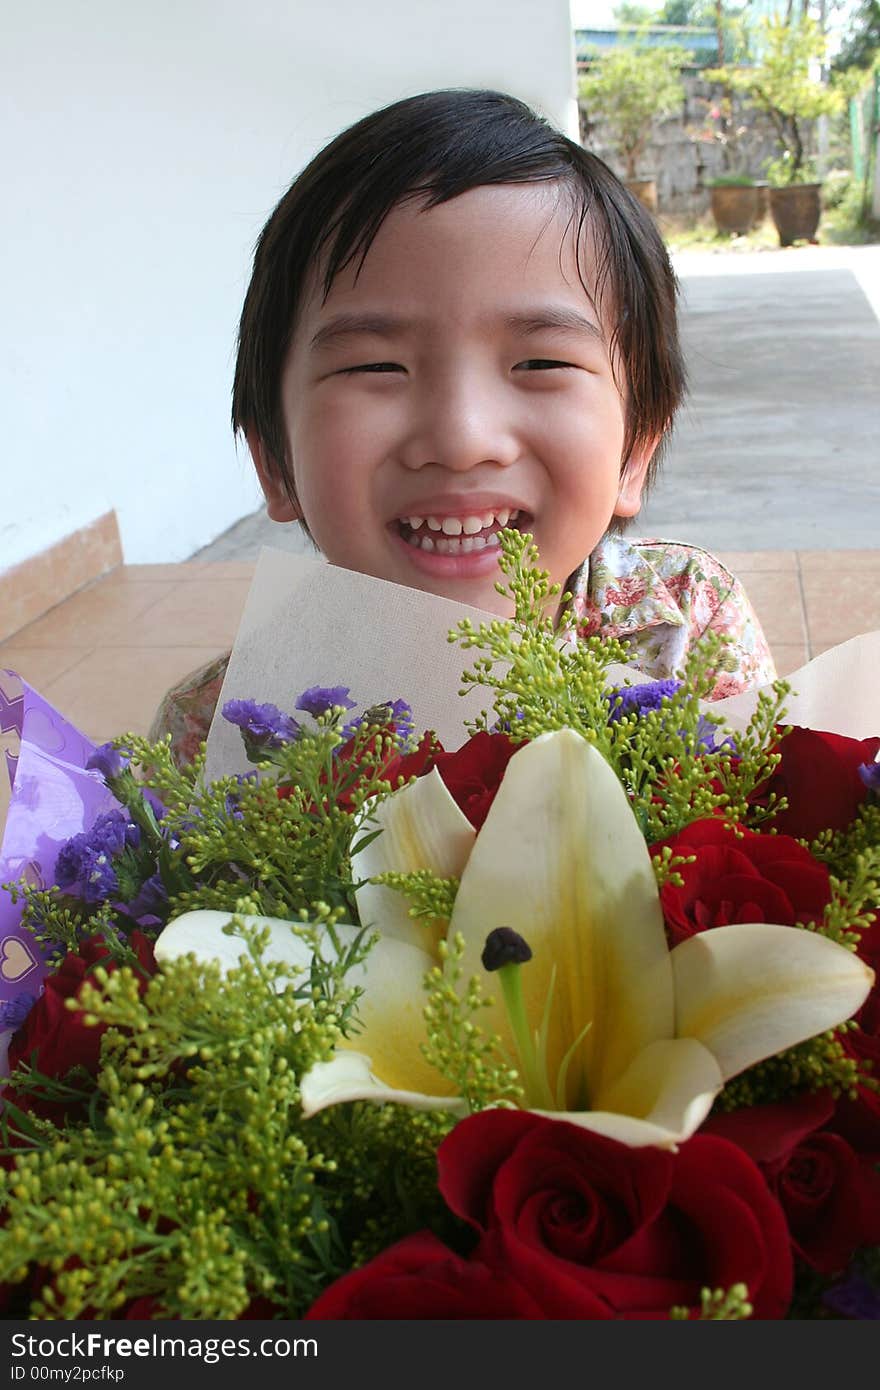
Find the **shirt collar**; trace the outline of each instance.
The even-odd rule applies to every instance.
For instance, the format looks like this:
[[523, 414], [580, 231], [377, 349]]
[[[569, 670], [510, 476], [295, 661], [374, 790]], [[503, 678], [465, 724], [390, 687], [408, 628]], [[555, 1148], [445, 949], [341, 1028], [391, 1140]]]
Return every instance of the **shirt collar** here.
[[644, 542], [630, 541], [619, 535], [606, 535], [569, 582], [568, 587], [574, 597], [575, 612], [583, 611], [585, 616], [590, 615], [594, 629], [606, 636], [622, 636], [663, 624], [679, 627], [685, 625], [686, 619], [678, 603], [657, 571], [640, 549]]

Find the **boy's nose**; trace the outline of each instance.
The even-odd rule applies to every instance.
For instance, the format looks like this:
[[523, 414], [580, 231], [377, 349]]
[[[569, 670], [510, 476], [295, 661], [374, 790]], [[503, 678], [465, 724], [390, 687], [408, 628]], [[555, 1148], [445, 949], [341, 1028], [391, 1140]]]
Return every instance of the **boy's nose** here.
[[466, 471], [483, 464], [506, 466], [514, 462], [520, 452], [509, 406], [506, 410], [499, 392], [463, 376], [448, 382], [427, 384], [412, 403], [413, 413], [408, 423], [406, 440], [402, 450], [403, 463], [407, 468], [418, 469], [431, 462], [453, 471]]

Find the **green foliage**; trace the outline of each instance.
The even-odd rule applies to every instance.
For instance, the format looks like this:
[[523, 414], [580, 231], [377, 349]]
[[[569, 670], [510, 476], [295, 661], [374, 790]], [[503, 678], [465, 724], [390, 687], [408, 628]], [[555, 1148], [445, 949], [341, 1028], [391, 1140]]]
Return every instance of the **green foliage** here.
[[38, 1134], [23, 1135], [13, 1110], [4, 1115], [5, 1139], [17, 1142], [15, 1169], [0, 1174], [6, 1218], [0, 1234], [0, 1281], [19, 1283], [30, 1269], [43, 1271], [29, 1313], [38, 1318], [112, 1317], [132, 1297], [156, 1298], [166, 1317], [227, 1319], [240, 1316], [254, 1297], [266, 1298], [286, 1317], [300, 1317], [324, 1285], [352, 1264], [352, 1247], [369, 1217], [386, 1240], [400, 1225], [430, 1220], [437, 1205], [435, 1158], [437, 1142], [453, 1122], [393, 1107], [384, 1112], [349, 1106], [345, 1113], [308, 1120], [302, 1116], [299, 1081], [312, 1064], [328, 1058], [339, 1039], [346, 1000], [345, 963], [325, 967], [320, 979], [262, 959], [265, 939], [241, 927], [245, 955], [239, 966], [221, 978], [218, 966], [186, 960], [153, 978], [143, 995], [132, 971], [97, 972], [76, 1006], [87, 1018], [111, 1025], [103, 1040], [101, 1072], [86, 1116], [71, 1115], [64, 1130], [44, 1124]]
[[652, 48], [636, 43], [620, 45], [602, 53], [579, 81], [579, 95], [585, 104], [589, 120], [605, 122], [612, 143], [625, 165], [627, 178], [636, 178], [638, 163], [648, 145], [654, 121], [673, 112], [684, 102], [684, 92], [679, 73], [688, 56], [683, 49], [673, 46]]
[[[449, 637], [466, 649], [482, 653], [463, 675], [462, 693], [479, 686], [493, 693], [492, 712], [484, 710], [466, 726], [472, 732], [496, 726], [508, 730], [513, 738], [533, 739], [558, 728], [570, 727], [598, 749], [614, 769], [626, 789], [647, 842], [665, 839], [695, 820], [722, 810], [731, 823], [740, 820], [754, 828], [775, 813], [776, 806], [750, 807], [747, 797], [774, 771], [780, 756], [770, 750], [789, 687], [784, 681], [775, 683], [772, 695], [762, 695], [748, 727], [736, 736], [737, 759], [721, 752], [712, 758], [712, 781], [707, 776], [699, 739], [718, 722], [700, 709], [725, 661], [723, 640], [710, 635], [692, 650], [680, 675], [682, 687], [657, 710], [609, 721], [609, 666], [628, 661], [624, 644], [600, 637], [561, 643], [546, 609], [554, 594], [545, 571], [537, 569], [537, 551], [530, 537], [511, 529], [501, 532], [501, 570], [509, 582], [496, 586], [514, 604], [515, 618], [474, 625], [465, 619]], [[571, 615], [562, 619], [563, 628], [575, 622]]]
[[757, 62], [747, 67], [729, 65], [705, 71], [706, 79], [721, 82], [734, 91], [741, 93], [750, 105], [764, 112], [774, 127], [779, 154], [768, 166], [767, 173], [772, 183], [779, 185], [815, 181], [815, 168], [807, 148], [807, 129], [809, 124], [821, 115], [831, 115], [842, 107], [843, 97], [840, 92], [814, 79], [811, 67], [825, 58], [826, 41], [817, 23], [805, 15], [799, 19], [787, 21], [783, 18], [766, 18], [761, 21]]
[[[734, 1284], [727, 1290], [722, 1289], [710, 1290], [706, 1288], [701, 1290], [701, 1310], [696, 1320], [744, 1320], [752, 1317], [753, 1309], [748, 1300], [748, 1290], [746, 1284]], [[688, 1308], [683, 1306], [674, 1306], [670, 1311], [670, 1320], [689, 1320], [690, 1316]]]

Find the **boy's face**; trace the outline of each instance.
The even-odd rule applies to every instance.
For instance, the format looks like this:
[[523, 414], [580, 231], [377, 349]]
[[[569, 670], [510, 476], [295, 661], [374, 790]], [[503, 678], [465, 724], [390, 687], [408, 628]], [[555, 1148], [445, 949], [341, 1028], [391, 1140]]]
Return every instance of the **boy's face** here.
[[[496, 531], [509, 519], [535, 536], [542, 566], [562, 585], [600, 539], [613, 515], [635, 515], [653, 445], [632, 457], [621, 477], [625, 406], [614, 380], [608, 346], [610, 326], [601, 323], [580, 282], [567, 201], [552, 184], [479, 187], [425, 212], [420, 202], [398, 206], [386, 218], [358, 274], [356, 261], [338, 275], [324, 304], [316, 286], [304, 301], [282, 379], [282, 404], [299, 508], [295, 508], [264, 469], [257, 439], [250, 439], [273, 519], [305, 518], [317, 545], [331, 563], [504, 614], [510, 609], [493, 589], [499, 576]], [[582, 267], [592, 289], [591, 266]]]

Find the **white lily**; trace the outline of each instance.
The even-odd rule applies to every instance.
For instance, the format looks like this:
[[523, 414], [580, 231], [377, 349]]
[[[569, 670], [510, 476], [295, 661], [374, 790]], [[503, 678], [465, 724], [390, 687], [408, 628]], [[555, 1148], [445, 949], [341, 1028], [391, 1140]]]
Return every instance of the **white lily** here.
[[[725, 1081], [756, 1062], [826, 1030], [853, 1015], [868, 994], [874, 975], [856, 955], [812, 932], [765, 923], [715, 928], [668, 950], [654, 871], [625, 793], [603, 757], [575, 732], [563, 729], [527, 743], [511, 760], [485, 823], [476, 834], [435, 771], [393, 795], [376, 809], [383, 833], [357, 855], [353, 868], [358, 879], [425, 868], [461, 881], [447, 935], [465, 938], [465, 975], [482, 973], [481, 955], [489, 933], [503, 925], [525, 939], [533, 955], [527, 964], [503, 967], [499, 996], [481, 1017], [518, 1063], [527, 1106], [636, 1146], [654, 1144], [671, 1148], [697, 1130]], [[400, 893], [368, 884], [357, 893], [360, 921], [381, 931], [381, 939], [349, 979], [363, 988], [358, 1038], [304, 1078], [302, 1092], [306, 1113], [351, 1100], [395, 1101], [421, 1107], [464, 1106], [425, 1061], [424, 976], [438, 961], [436, 935], [411, 918]], [[170, 924], [157, 942], [156, 957], [166, 963], [189, 950], [204, 958], [237, 957], [235, 942], [218, 934], [227, 914], [191, 913]], [[273, 922], [271, 951], [306, 966], [305, 949], [286, 923]]]

